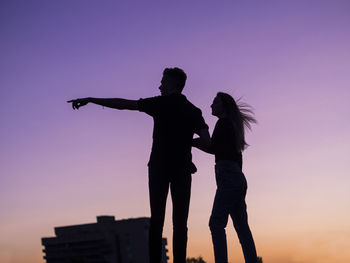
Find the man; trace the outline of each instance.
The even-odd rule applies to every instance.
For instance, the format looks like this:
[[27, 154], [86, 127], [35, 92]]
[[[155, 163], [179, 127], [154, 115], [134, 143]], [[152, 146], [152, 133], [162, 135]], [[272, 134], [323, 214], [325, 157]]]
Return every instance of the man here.
[[67, 101], [72, 104], [73, 109], [77, 109], [89, 103], [92, 103], [121, 110], [126, 109], [144, 112], [153, 117], [154, 121], [153, 140], [152, 151], [148, 165], [149, 169], [149, 193], [151, 213], [149, 236], [149, 249], [150, 263], [158, 263], [161, 261], [162, 243], [162, 234], [163, 228], [167, 195], [170, 186], [171, 194], [173, 205], [173, 249], [174, 263], [186, 263], [187, 231], [187, 222], [190, 198], [191, 182], [191, 174], [195, 172], [196, 168], [192, 162], [191, 147], [193, 136], [196, 133], [203, 144], [209, 145], [210, 141], [210, 137], [207, 126], [203, 118], [200, 110], [187, 100], [185, 96], [181, 94], [186, 82], [187, 77], [183, 70], [178, 68], [166, 68], [163, 73], [160, 88], [161, 96], [137, 100], [129, 100], [118, 98], [103, 99], [99, 98], [86, 98]]

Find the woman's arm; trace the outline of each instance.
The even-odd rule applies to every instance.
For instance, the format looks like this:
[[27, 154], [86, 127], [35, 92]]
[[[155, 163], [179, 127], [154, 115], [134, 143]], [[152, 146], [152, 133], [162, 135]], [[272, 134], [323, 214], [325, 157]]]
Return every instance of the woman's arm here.
[[192, 146], [197, 148], [203, 151], [208, 153], [213, 154], [211, 147], [211, 143], [210, 136], [208, 130], [209, 129], [203, 129], [198, 132], [199, 137], [198, 138], [194, 138], [192, 141]]

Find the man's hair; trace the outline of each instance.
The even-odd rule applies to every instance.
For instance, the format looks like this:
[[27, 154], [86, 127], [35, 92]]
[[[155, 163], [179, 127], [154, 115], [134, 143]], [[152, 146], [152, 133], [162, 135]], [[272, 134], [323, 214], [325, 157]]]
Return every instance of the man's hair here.
[[185, 85], [187, 77], [186, 73], [181, 69], [176, 67], [174, 68], [165, 68], [163, 72], [163, 76], [171, 78], [175, 82], [178, 87], [179, 90], [182, 91]]

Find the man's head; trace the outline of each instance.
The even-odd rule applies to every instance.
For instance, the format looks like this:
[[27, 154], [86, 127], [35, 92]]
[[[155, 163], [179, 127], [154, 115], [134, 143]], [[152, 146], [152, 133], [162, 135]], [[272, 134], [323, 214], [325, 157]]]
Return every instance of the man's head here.
[[182, 69], [176, 67], [174, 68], [166, 68], [163, 72], [163, 77], [161, 82], [161, 86], [159, 88], [161, 92], [162, 95], [168, 95], [176, 93], [181, 93], [185, 85], [187, 77], [185, 73]]

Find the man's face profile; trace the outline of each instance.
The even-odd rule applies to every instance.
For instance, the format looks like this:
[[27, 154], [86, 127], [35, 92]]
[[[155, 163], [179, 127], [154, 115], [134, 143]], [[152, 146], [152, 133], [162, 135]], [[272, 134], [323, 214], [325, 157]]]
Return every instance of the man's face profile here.
[[178, 93], [177, 85], [176, 84], [175, 80], [169, 77], [165, 76], [164, 75], [161, 81], [161, 84], [159, 88], [160, 91], [162, 96], [164, 96], [169, 95], [174, 93]]

